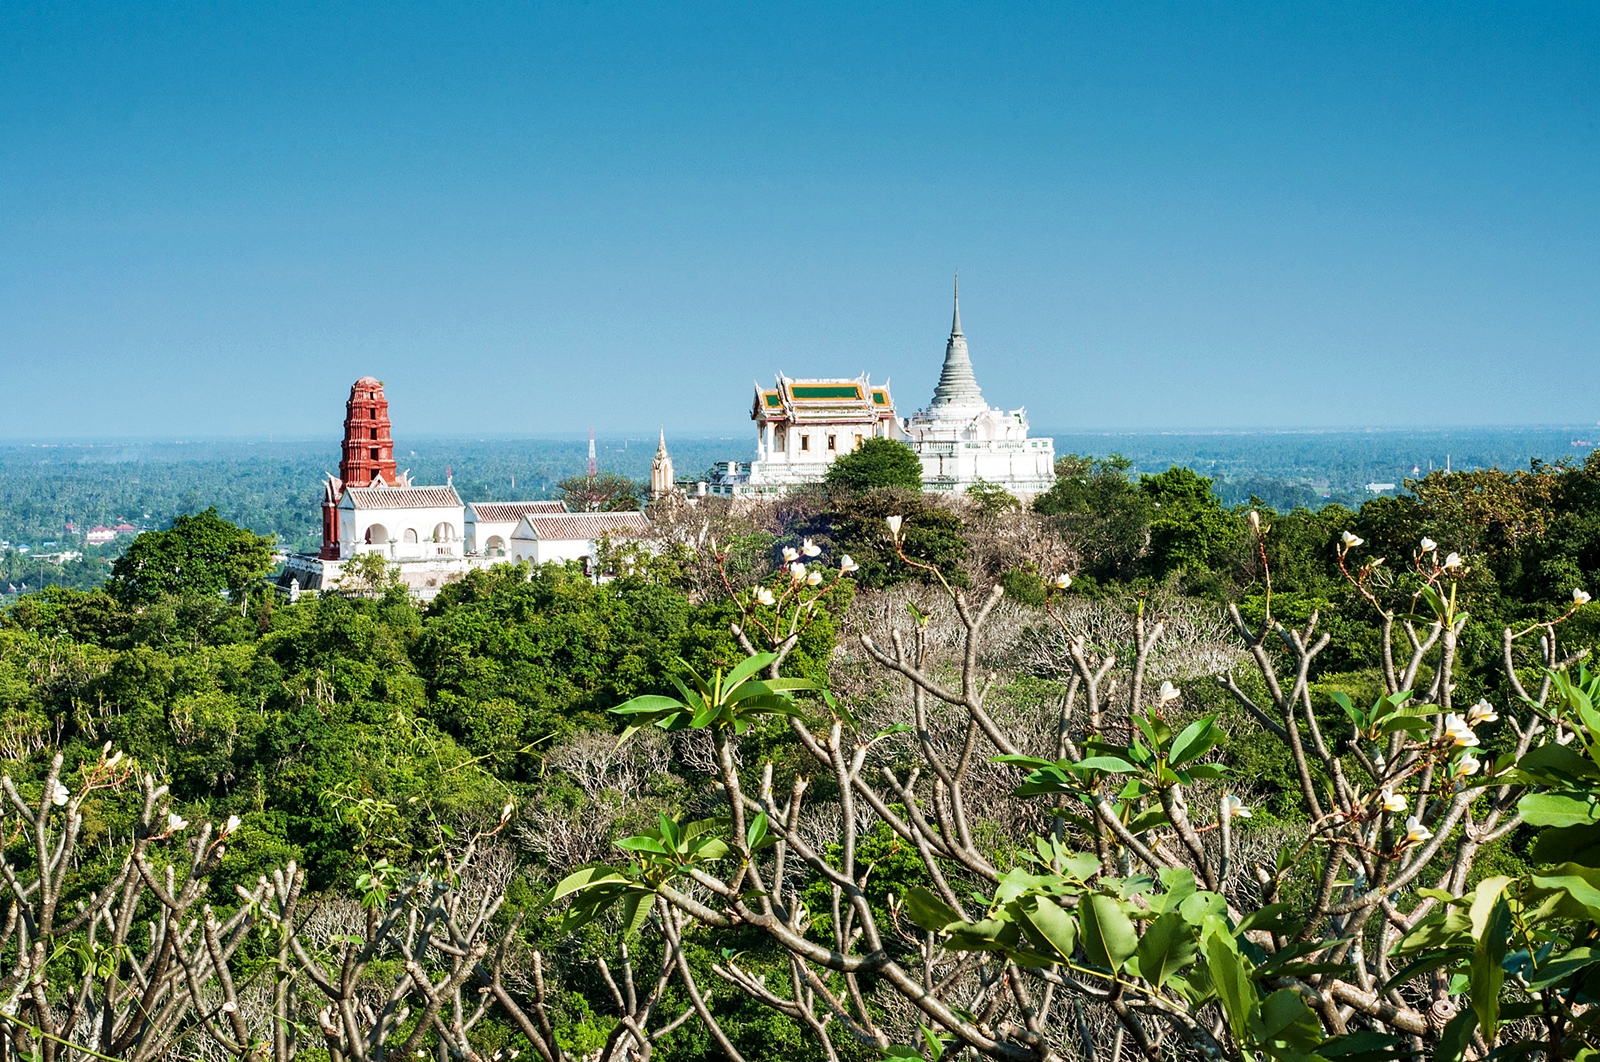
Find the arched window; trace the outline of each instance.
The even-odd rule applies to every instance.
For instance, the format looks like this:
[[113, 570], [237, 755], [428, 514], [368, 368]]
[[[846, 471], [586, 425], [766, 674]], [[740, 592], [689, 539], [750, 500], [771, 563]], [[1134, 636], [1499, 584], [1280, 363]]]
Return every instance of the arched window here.
[[433, 530], [433, 541], [442, 543], [454, 541], [455, 535], [452, 525], [447, 522], [440, 522]]
[[386, 544], [389, 540], [389, 534], [386, 528], [381, 524], [373, 524], [366, 530], [365, 541], [369, 544]]
[[505, 540], [499, 536], [491, 536], [485, 545], [484, 551], [486, 555], [493, 556], [505, 556]]
[[402, 536], [405, 543], [418, 543], [418, 535], [415, 529], [407, 528]]

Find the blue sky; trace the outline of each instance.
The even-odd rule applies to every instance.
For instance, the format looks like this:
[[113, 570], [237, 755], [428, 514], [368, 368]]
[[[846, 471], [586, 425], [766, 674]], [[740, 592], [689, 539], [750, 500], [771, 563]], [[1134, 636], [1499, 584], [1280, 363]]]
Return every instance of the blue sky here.
[[752, 379], [872, 372], [907, 414], [930, 397], [948, 328], [950, 274], [962, 271], [963, 321], [990, 402], [1027, 408], [1036, 427], [1060, 429], [1594, 423], [1600, 413], [1600, 5], [1294, 4], [392, 5], [8, 3], [0, 21], [0, 437], [310, 434], [336, 431], [349, 382], [367, 372], [387, 381], [399, 432], [568, 432], [629, 429], [746, 430]]

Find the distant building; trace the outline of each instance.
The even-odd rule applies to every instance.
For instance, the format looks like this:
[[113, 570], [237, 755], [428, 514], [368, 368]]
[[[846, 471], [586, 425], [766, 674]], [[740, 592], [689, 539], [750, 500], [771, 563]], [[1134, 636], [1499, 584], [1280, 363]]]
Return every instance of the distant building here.
[[796, 486], [821, 481], [828, 467], [839, 455], [859, 448], [865, 439], [875, 437], [903, 438], [888, 386], [874, 387], [865, 373], [855, 378], [820, 378], [792, 379], [780, 373], [772, 390], [756, 385], [751, 417], [757, 423], [757, 459], [742, 468], [738, 462], [722, 462], [707, 492], [720, 495], [781, 494]]
[[396, 466], [388, 407], [381, 380], [365, 376], [352, 385], [346, 413], [339, 474], [324, 480], [322, 504], [323, 542], [317, 555], [291, 554], [286, 557], [278, 579], [285, 591], [320, 590], [336, 587], [345, 561], [362, 554], [376, 553], [392, 564], [403, 584], [418, 598], [429, 601], [444, 586], [462, 579], [468, 571], [527, 558], [578, 559], [596, 555], [596, 539], [571, 538], [588, 528], [617, 534], [648, 527], [642, 514], [586, 514], [596, 516], [637, 518], [615, 528], [594, 522], [532, 532], [534, 545], [516, 555], [512, 541], [528, 520], [569, 517], [560, 501], [465, 504], [452, 485], [418, 486]]
[[650, 485], [650, 500], [656, 501], [672, 493], [676, 487], [672, 461], [665, 442], [664, 427], [661, 431], [658, 449], [652, 461]]
[[524, 516], [511, 538], [512, 560], [539, 564], [551, 562], [579, 561], [591, 572], [600, 540], [646, 536], [650, 526], [643, 512], [571, 512], [558, 515], [530, 514]]
[[988, 406], [977, 383], [959, 313], [959, 287], [955, 289], [952, 328], [939, 381], [930, 405], [907, 420], [906, 433], [922, 464], [925, 491], [961, 491], [980, 482], [1002, 486], [1010, 493], [1026, 497], [1048, 491], [1055, 482], [1053, 439], [1031, 439], [1024, 407], [1006, 411]]
[[1368, 493], [1377, 494], [1396, 490], [1396, 483], [1382, 483], [1372, 482], [1367, 484], [1365, 488]]
[[756, 459], [742, 470], [737, 462], [721, 463], [706, 492], [723, 495], [779, 494], [795, 486], [820, 481], [834, 458], [859, 448], [866, 438], [880, 437], [901, 440], [915, 451], [922, 466], [925, 491], [960, 491], [979, 483], [995, 484], [1023, 498], [1048, 491], [1055, 482], [1053, 439], [1031, 439], [1025, 409], [1004, 410], [988, 406], [976, 381], [960, 318], [957, 287], [952, 326], [940, 378], [929, 406], [907, 419], [898, 419], [888, 385], [874, 387], [866, 374], [853, 379], [791, 379], [779, 373], [775, 389], [757, 387], [751, 417], [757, 424]]
[[91, 546], [102, 545], [114, 540], [117, 536], [117, 531], [102, 525], [96, 525], [85, 534], [85, 542]]
[[508, 557], [511, 537], [525, 515], [548, 515], [564, 513], [567, 509], [560, 501], [524, 501], [514, 502], [472, 503], [465, 506], [465, 544], [468, 553], [479, 553], [493, 557]]

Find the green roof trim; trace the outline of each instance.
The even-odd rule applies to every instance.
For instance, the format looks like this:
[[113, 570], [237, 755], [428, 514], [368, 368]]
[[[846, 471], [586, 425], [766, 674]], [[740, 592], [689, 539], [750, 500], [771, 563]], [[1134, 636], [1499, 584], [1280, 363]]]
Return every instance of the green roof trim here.
[[884, 406], [888, 405], [888, 395], [883, 391], [873, 390], [873, 401], [875, 405]]
[[796, 399], [861, 399], [861, 393], [858, 385], [791, 385], [791, 396]]
[[781, 397], [775, 392], [767, 392], [763, 394], [764, 401], [767, 408], [779, 408], [781, 405]]

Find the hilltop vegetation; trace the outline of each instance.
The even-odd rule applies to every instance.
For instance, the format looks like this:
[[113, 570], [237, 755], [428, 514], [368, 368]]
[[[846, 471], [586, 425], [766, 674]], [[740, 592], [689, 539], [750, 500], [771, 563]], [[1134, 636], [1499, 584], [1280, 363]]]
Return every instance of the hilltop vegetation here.
[[[1256, 813], [1231, 824], [1240, 859], [1271, 870], [1280, 844], [1311, 829], [1303, 784], [1270, 731], [1211, 678], [1222, 672], [1270, 712], [1270, 692], [1225, 611], [1234, 602], [1247, 632], [1275, 621], [1332, 638], [1305, 666], [1305, 718], [1349, 730], [1334, 693], [1363, 710], [1386, 691], [1383, 645], [1407, 653], [1397, 614], [1423, 611], [1423, 582], [1464, 602], [1448, 662], [1429, 648], [1414, 679], [1419, 698], [1443, 668], [1457, 706], [1485, 697], [1507, 715], [1520, 700], [1506, 674], [1504, 629], [1557, 631], [1563, 654], [1600, 644], [1600, 608], [1574, 605], [1574, 589], [1600, 588], [1600, 463], [1426, 476], [1406, 496], [1283, 512], [1222, 504], [1209, 480], [1184, 467], [1135, 476], [1125, 461], [1065, 456], [1056, 488], [1025, 510], [991, 491], [944, 500], [897, 488], [846, 484], [734, 509], [715, 499], [657, 508], [651, 551], [619, 546], [604, 559], [615, 578], [598, 586], [573, 568], [505, 566], [471, 575], [422, 607], [397, 590], [285, 600], [262, 585], [269, 542], [207, 510], [137, 539], [102, 590], [54, 588], [20, 598], [0, 620], [0, 754], [24, 799], [44, 808], [57, 777], [86, 803], [74, 896], [114, 876], [119, 844], [139, 823], [138, 773], [170, 786], [171, 812], [187, 823], [164, 841], [175, 854], [201, 823], [238, 819], [203, 894], [223, 914], [241, 909], [237, 891], [293, 861], [303, 871], [306, 909], [421, 903], [408, 875], [461, 863], [466, 889], [488, 872], [504, 905], [482, 931], [543, 955], [551, 1036], [571, 1058], [628, 1047], [623, 1015], [659, 1031], [710, 985], [712, 1025], [692, 1015], [653, 1042], [657, 1058], [882, 1057], [849, 995], [859, 989], [873, 1028], [930, 1056], [979, 1015], [939, 1026], [875, 976], [854, 987], [821, 970], [844, 1007], [827, 1049], [809, 1022], [828, 1010], [774, 1010], [737, 970], [792, 998], [790, 954], [763, 929], [687, 917], [650, 889], [682, 888], [722, 911], [740, 902], [705, 883], [770, 846], [752, 820], [730, 835], [729, 778], [759, 794], [766, 763], [779, 798], [804, 777], [814, 787], [788, 850], [810, 932], [827, 947], [857, 949], [845, 928], [873, 918], [903, 934], [884, 946], [905, 964], [985, 882], [980, 864], [1062, 874], [1062, 850], [1096, 853], [1094, 812], [1012, 798], [1027, 772], [991, 765], [1002, 750], [942, 715], [918, 723], [905, 681], [881, 664], [896, 626], [930, 683], [982, 682], [1003, 725], [1048, 735], [1085, 686], [1069, 657], [1120, 658], [1105, 703], [1134, 691], [1099, 754], [1135, 758], [1134, 712], [1165, 711], [1166, 740], [1192, 720], [1215, 719], [1213, 759]], [[919, 758], [918, 730], [944, 750], [977, 741], [968, 839], [924, 863], [910, 831], [891, 829], [909, 794], [895, 795], [859, 834], [840, 825], [842, 787], [807, 742], [827, 742], [831, 717], [842, 748], [902, 777]], [[724, 732], [709, 708], [675, 720], [668, 706], [759, 650], [776, 686]], [[1491, 873], [1512, 880], [1536, 863], [1534, 831], [1524, 826], [1485, 840], [1463, 892]], [[539, 1029], [497, 1004], [466, 1036], [478, 1051], [539, 1050]], [[653, 1017], [612, 991], [629, 925], [639, 979], [667, 963]], [[1005, 587], [970, 662], [991, 677], [964, 673], [960, 618], [942, 582], [975, 604]], [[1088, 1016], [1052, 1025], [1050, 1049], [1081, 1055], [1083, 1029], [1109, 1043], [1119, 1020], [1092, 999]], [[1168, 631], [1142, 680], [1125, 671], [1143, 638], [1125, 617], [1128, 608]], [[547, 903], [547, 890], [587, 864], [622, 867], [604, 895], [576, 887]], [[800, 836], [866, 886], [856, 901], [797, 853]], [[1281, 1050], [1253, 1045], [1231, 1011], [1217, 1019], [1224, 1052]], [[1317, 884], [1279, 866], [1283, 902], [1312, 904]], [[1483, 757], [1517, 750], [1511, 729], [1483, 724]], [[1123, 849], [1118, 902], [1136, 905], [1138, 860]], [[1038, 940], [1021, 963], [1095, 961], [1083, 942], [1040, 959]], [[657, 722], [619, 746], [630, 700]], [[448, 1021], [415, 1033], [422, 1047], [453, 1052]], [[957, 932], [950, 955], [1013, 955], [1017, 936], [963, 952]], [[301, 983], [296, 1021], [316, 1028], [316, 990]], [[1247, 882], [1224, 890], [1233, 905], [1270, 903]], [[1540, 659], [1525, 638], [1515, 653], [1531, 689]], [[266, 930], [240, 959], [257, 971], [273, 946]], [[26, 867], [31, 839], [15, 833], [6, 858]], [[1154, 795], [1130, 800], [1125, 818], [1162, 811]], [[323, 1037], [306, 1031], [295, 1050], [324, 1058]], [[376, 966], [383, 992], [404, 983], [401, 968]], [[1306, 1025], [1302, 1057], [1335, 1026]], [[1223, 781], [1184, 782], [1214, 804]], [[1051, 738], [1028, 753], [1047, 764], [1061, 758]], [[1046, 868], [1024, 861], [1042, 830]], [[1427, 1010], [1427, 978], [1402, 1000]], [[955, 891], [942, 894], [926, 865], [942, 867]], [[1293, 661], [1292, 646], [1272, 640], [1267, 658]], [[1316, 787], [1335, 785], [1323, 761], [1312, 760]], [[1221, 1005], [1195, 981], [1196, 1007]], [[517, 999], [532, 998], [523, 957]], [[926, 690], [916, 711], [944, 710]]]

